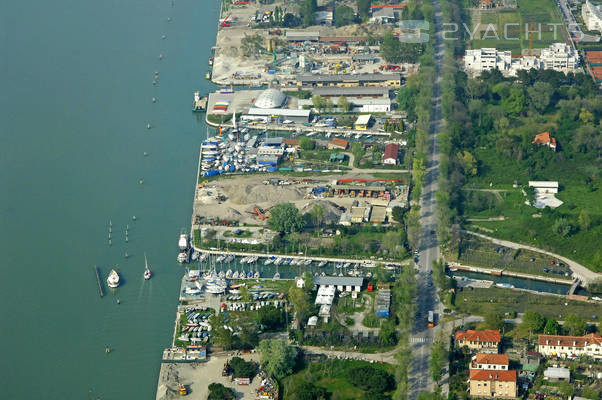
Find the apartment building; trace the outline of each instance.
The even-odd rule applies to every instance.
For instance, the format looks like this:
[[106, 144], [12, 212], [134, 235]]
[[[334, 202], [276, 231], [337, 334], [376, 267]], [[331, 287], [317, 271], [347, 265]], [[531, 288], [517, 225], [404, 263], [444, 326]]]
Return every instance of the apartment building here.
[[541, 68], [546, 69], [551, 69], [563, 72], [569, 72], [575, 70], [579, 64], [579, 57], [575, 49], [564, 43], [554, 43], [549, 47], [541, 50], [540, 60], [541, 62]]
[[517, 397], [517, 376], [515, 370], [509, 370], [497, 371], [478, 369], [470, 369], [470, 396], [475, 397], [500, 398], [513, 398]]
[[498, 353], [501, 340], [501, 336], [499, 330], [469, 330], [465, 331], [460, 331], [456, 332], [456, 344], [460, 347], [466, 346], [472, 350], [482, 353]]
[[597, 360], [602, 360], [602, 336], [593, 333], [583, 336], [538, 335], [538, 351], [543, 355], [547, 357], [568, 358], [576, 358], [582, 356], [587, 356]]
[[587, 1], [582, 5], [582, 15], [584, 22], [586, 26], [588, 31], [598, 31], [602, 33], [602, 6], [594, 4], [589, 0], [585, 0]]
[[509, 368], [509, 360], [508, 355], [504, 354], [481, 353], [477, 353], [472, 359], [470, 369], [489, 370], [500, 371], [502, 370], [507, 371]]

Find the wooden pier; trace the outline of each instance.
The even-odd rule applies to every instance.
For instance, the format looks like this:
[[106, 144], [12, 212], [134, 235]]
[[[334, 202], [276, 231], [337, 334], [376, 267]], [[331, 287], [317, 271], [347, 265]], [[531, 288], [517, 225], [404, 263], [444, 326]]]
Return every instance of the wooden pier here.
[[99, 294], [101, 298], [104, 296], [104, 292], [102, 286], [102, 284], [100, 276], [99, 268], [96, 265], [92, 268], [94, 268], [95, 273], [99, 291]]

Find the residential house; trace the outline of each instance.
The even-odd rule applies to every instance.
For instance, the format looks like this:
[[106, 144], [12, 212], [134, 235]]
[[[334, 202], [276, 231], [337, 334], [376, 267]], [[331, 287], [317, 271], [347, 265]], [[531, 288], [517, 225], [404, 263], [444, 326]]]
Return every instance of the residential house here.
[[536, 135], [532, 142], [532, 144], [541, 145], [547, 146], [548, 147], [554, 151], [556, 151], [557, 147], [557, 142], [555, 138], [551, 136], [550, 136], [549, 132], [543, 132]]
[[517, 397], [517, 376], [515, 370], [505, 370], [499, 371], [476, 369], [470, 369], [470, 396], [475, 397], [500, 398], [513, 398]]
[[399, 149], [399, 145], [395, 143], [390, 143], [385, 146], [385, 150], [383, 156], [383, 164], [394, 165], [396, 165], [398, 160]]
[[337, 137], [334, 138], [328, 142], [328, 149], [339, 149], [346, 150], [349, 144], [349, 141], [344, 139], [336, 138]]
[[472, 359], [471, 364], [471, 369], [494, 370], [498, 371], [501, 370], [508, 370], [509, 364], [509, 360], [508, 355], [504, 354], [481, 353], [477, 353]]
[[460, 331], [456, 332], [456, 344], [460, 347], [466, 346], [470, 349], [483, 353], [498, 353], [501, 340], [501, 336], [499, 330], [469, 330], [465, 331]]
[[570, 370], [565, 367], [548, 367], [544, 372], [544, 380], [552, 382], [570, 382]]
[[539, 335], [538, 340], [538, 351], [546, 357], [569, 358], [574, 358], [582, 356], [587, 356], [597, 360], [602, 360], [602, 336], [593, 333], [583, 336], [571, 336], [549, 335]]

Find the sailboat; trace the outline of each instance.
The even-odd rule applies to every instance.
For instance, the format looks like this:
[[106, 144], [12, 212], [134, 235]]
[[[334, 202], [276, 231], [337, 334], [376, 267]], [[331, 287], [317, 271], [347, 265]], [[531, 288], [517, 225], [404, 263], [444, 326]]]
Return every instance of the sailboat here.
[[280, 273], [278, 271], [278, 266], [276, 269], [276, 273], [274, 274], [273, 279], [276, 280], [280, 279]]
[[145, 253], [145, 270], [143, 275], [145, 280], [149, 280], [151, 278], [152, 274], [151, 270], [149, 269], [146, 255]]
[[112, 269], [107, 279], [107, 283], [110, 288], [117, 288], [119, 285], [120, 279], [119, 275], [115, 269]]

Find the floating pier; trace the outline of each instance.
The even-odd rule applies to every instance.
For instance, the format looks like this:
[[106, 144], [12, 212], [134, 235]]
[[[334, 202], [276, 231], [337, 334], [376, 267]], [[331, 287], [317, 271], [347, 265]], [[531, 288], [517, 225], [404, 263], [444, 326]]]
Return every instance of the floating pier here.
[[94, 266], [94, 269], [98, 286], [99, 292], [99, 294], [101, 298], [104, 296], [104, 292], [102, 286], [99, 269], [97, 266]]

